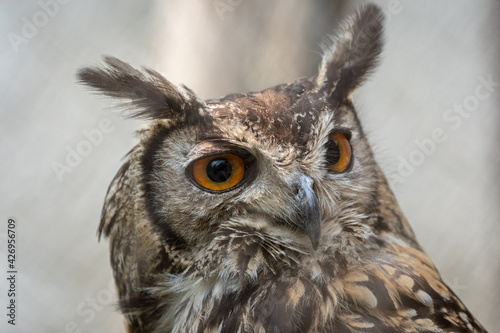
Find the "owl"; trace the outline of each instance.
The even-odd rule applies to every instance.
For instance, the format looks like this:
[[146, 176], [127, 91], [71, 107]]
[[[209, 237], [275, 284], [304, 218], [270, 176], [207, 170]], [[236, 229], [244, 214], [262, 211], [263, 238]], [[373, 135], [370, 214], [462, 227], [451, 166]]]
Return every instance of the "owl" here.
[[435, 267], [419, 245], [388, 184], [387, 179], [376, 162], [350, 97], [377, 64], [383, 42], [383, 13], [376, 5], [366, 5], [346, 21], [324, 54], [317, 75], [256, 92], [228, 95], [219, 99], [201, 100], [190, 88], [175, 85], [151, 69], [138, 70], [115, 58], [106, 57], [104, 66], [80, 69], [78, 79], [101, 93], [122, 100], [130, 116], [147, 119], [147, 127], [139, 131], [140, 142], [132, 149], [108, 189], [98, 233], [109, 239], [111, 261], [119, 299], [119, 307], [124, 316], [128, 332], [237, 332], [241, 333], [372, 332], [486, 332], [452, 291], [446, 286]]

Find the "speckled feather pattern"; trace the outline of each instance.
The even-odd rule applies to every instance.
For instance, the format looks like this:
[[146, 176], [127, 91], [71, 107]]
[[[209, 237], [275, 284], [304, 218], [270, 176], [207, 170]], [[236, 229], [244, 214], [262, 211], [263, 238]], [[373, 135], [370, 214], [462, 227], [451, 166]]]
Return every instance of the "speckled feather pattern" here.
[[[106, 67], [82, 69], [79, 74], [80, 80], [100, 92], [122, 100], [132, 116], [149, 119], [148, 127], [139, 132], [140, 143], [132, 149], [109, 187], [98, 233], [109, 239], [111, 263], [128, 332], [239, 332], [243, 333], [324, 332], [363, 333], [374, 332], [486, 332], [443, 281], [435, 267], [420, 247], [372, 153], [349, 96], [362, 82], [377, 63], [382, 44], [382, 14], [378, 7], [368, 4], [346, 21], [332, 45], [324, 48], [325, 54], [317, 76], [298, 80], [258, 92], [229, 95], [221, 99], [202, 101], [187, 87], [177, 87], [152, 70], [140, 71], [115, 58], [105, 58]], [[194, 185], [185, 172], [192, 161], [207, 155], [227, 151], [244, 151], [253, 157], [255, 168], [239, 187], [219, 193], [205, 191]], [[321, 218], [320, 237], [316, 249], [301, 225], [294, 184], [304, 174], [311, 180]], [[346, 173], [332, 173], [325, 164], [326, 145], [332, 134], [348, 132], [354, 160]]]

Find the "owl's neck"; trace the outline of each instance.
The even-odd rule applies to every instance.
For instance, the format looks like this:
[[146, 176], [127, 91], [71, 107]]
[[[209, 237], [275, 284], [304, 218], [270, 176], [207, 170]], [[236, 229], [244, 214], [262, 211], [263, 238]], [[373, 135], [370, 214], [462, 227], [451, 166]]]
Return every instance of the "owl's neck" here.
[[[251, 227], [242, 228], [242, 221], [225, 224], [206, 248], [199, 247], [190, 254], [192, 258], [183, 273], [165, 276], [158, 287], [165, 296], [163, 303], [164, 309], [161, 322], [170, 327], [173, 332], [217, 331], [220, 327], [235, 328], [245, 324], [241, 321], [241, 315], [250, 314], [252, 318], [270, 318], [259, 323], [264, 331], [273, 331], [266, 323], [278, 324], [281, 332], [293, 331], [301, 323], [315, 322], [314, 326], [326, 321], [333, 321], [336, 313], [337, 299], [343, 292], [342, 278], [349, 266], [359, 259], [361, 254], [356, 251], [364, 248], [365, 238], [371, 235], [367, 226], [351, 226], [349, 233], [333, 223], [329, 231], [337, 238], [329, 246], [325, 245], [321, 246], [315, 251], [294, 233], [287, 234], [285, 229], [280, 234], [269, 235], [265, 225], [255, 221]], [[353, 239], [352, 234], [358, 232], [360, 237]], [[278, 318], [294, 318], [285, 322]], [[221, 330], [235, 332], [240, 330]], [[254, 326], [254, 331], [260, 331]]]

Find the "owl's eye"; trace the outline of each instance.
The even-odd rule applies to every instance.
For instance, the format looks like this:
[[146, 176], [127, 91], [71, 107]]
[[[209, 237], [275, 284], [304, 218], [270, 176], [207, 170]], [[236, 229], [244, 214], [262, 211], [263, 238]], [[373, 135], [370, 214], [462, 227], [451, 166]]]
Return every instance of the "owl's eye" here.
[[346, 172], [350, 168], [352, 160], [352, 153], [351, 146], [347, 137], [346, 134], [335, 134], [337, 135], [332, 135], [326, 145], [327, 152], [326, 155], [326, 160], [329, 168], [333, 171], [339, 173]]
[[200, 159], [194, 162], [191, 169], [192, 177], [197, 184], [203, 188], [212, 191], [223, 191], [228, 190], [240, 184], [244, 177], [245, 173], [245, 164], [242, 158], [234, 154], [228, 153], [224, 154], [214, 155]]

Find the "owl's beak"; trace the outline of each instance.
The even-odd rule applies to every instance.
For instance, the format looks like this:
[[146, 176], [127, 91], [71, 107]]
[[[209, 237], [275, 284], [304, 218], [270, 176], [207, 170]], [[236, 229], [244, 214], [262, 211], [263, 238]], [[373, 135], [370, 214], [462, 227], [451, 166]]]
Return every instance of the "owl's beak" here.
[[318, 201], [312, 187], [313, 181], [310, 177], [303, 175], [297, 180], [298, 192], [296, 197], [298, 206], [299, 217], [303, 224], [304, 230], [310, 239], [313, 248], [316, 250], [318, 246], [321, 232], [321, 216]]

